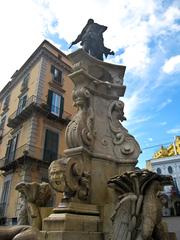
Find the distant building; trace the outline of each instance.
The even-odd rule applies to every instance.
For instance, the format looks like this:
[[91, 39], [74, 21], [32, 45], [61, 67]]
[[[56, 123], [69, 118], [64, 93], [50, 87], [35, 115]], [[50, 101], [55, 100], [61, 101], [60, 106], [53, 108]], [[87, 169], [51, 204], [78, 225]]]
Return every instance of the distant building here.
[[156, 159], [160, 158], [172, 156], [179, 154], [180, 154], [180, 136], [176, 136], [175, 139], [175, 141], [167, 147], [161, 146], [161, 148], [157, 151], [154, 153], [153, 158], [158, 158]]
[[35, 181], [39, 182], [48, 180], [47, 172], [48, 167], [53, 160], [60, 158], [65, 148], [65, 129], [75, 111], [73, 105], [71, 96], [73, 85], [71, 81], [67, 75], [72, 72], [71, 64], [66, 55], [49, 42], [45, 40], [41, 44], [32, 54], [18, 71], [14, 73], [11, 80], [3, 89], [0, 93], [0, 170], [4, 172], [4, 177], [0, 176], [0, 218], [5, 220], [8, 223], [15, 223], [20, 205], [20, 200], [18, 192], [14, 190], [17, 183], [24, 181]]
[[162, 157], [162, 155], [158, 158], [154, 158], [146, 161], [146, 168], [159, 174], [166, 175], [171, 175], [173, 179], [174, 183], [174, 185], [168, 186], [165, 187], [164, 190], [167, 197], [167, 202], [166, 206], [163, 211], [163, 215], [167, 216], [174, 215], [180, 216], [180, 155], [176, 155], [168, 157]]

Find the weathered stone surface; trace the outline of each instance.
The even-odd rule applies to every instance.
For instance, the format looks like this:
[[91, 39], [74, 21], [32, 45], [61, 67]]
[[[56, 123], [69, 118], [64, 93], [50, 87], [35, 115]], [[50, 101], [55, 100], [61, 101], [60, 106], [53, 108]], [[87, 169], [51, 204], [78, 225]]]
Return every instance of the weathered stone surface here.
[[[49, 177], [51, 186], [57, 191], [63, 192], [63, 197], [62, 204], [59, 205], [48, 218], [44, 219], [43, 230], [48, 232], [49, 236], [48, 240], [53, 239], [53, 231], [70, 232], [72, 237], [75, 231], [83, 232], [90, 231], [96, 233], [94, 236], [102, 236], [102, 232], [107, 239], [112, 227], [110, 216], [118, 195], [111, 189], [107, 187], [107, 181], [112, 177], [123, 173], [129, 170], [133, 170], [137, 162], [137, 159], [141, 151], [137, 142], [133, 136], [123, 127], [122, 122], [125, 118], [124, 113], [124, 103], [118, 98], [124, 96], [125, 88], [123, 84], [123, 79], [125, 71], [125, 67], [103, 62], [93, 58], [82, 50], [78, 50], [68, 56], [74, 64], [74, 71], [70, 76], [74, 84], [73, 95], [74, 104], [77, 109], [77, 113], [67, 127], [66, 132], [66, 136], [67, 148], [64, 152], [65, 156], [61, 159], [52, 162], [49, 169]], [[98, 206], [98, 214], [94, 215], [92, 207], [88, 206]], [[64, 208], [63, 203], [70, 204]], [[90, 239], [88, 233], [85, 239]]]
[[99, 233], [93, 232], [83, 232], [73, 231], [75, 232], [69, 231], [52, 231], [48, 232], [45, 232], [46, 239], [55, 240], [87, 240], [103, 240], [103, 234], [98, 232]]
[[39, 231], [35, 228], [33, 228], [30, 226], [20, 225], [22, 226], [5, 227], [0, 227], [0, 239], [3, 240], [41, 240], [41, 235]]
[[24, 220], [25, 222], [26, 220], [25, 216], [27, 215], [28, 220], [28, 224], [38, 229], [42, 229], [42, 218], [41, 214], [40, 207], [45, 206], [51, 196], [51, 191], [50, 187], [48, 183], [42, 183], [30, 182], [32, 183], [21, 182], [16, 186], [16, 190], [20, 192], [21, 193], [21, 197], [23, 200], [23, 204], [20, 212], [18, 218], [18, 224], [20, 225], [24, 224]]
[[168, 233], [166, 228], [162, 221], [162, 199], [163, 197], [162, 192], [164, 184], [172, 184], [172, 178], [168, 176], [159, 175], [153, 172], [146, 170], [134, 170], [115, 177], [109, 180], [108, 185], [114, 189], [119, 195], [119, 201], [115, 209], [112, 219], [113, 223], [112, 234], [112, 240], [116, 240], [118, 239], [125, 240], [129, 239], [133, 240], [148, 239], [159, 239], [168, 240]]

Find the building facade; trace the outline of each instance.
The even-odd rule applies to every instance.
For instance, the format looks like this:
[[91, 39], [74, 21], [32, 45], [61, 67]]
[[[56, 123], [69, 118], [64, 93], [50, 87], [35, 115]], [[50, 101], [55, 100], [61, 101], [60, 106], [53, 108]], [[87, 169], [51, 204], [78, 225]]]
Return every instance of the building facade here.
[[47, 181], [47, 173], [48, 167], [53, 160], [60, 158], [65, 148], [65, 129], [75, 111], [73, 105], [71, 96], [73, 85], [68, 76], [72, 70], [72, 66], [66, 55], [59, 50], [45, 39], [41, 44], [27, 60], [19, 70], [14, 73], [11, 80], [3, 89], [0, 93], [0, 169], [1, 173], [0, 180], [0, 218], [9, 223], [15, 223], [20, 205], [20, 197], [17, 191], [15, 191], [15, 186], [22, 181], [35, 182]]
[[159, 174], [172, 176], [174, 184], [170, 186], [166, 186], [164, 187], [164, 191], [167, 197], [167, 203], [165, 207], [164, 206], [163, 215], [165, 216], [169, 216], [173, 215], [180, 216], [180, 155], [176, 155], [174, 156], [155, 159], [155, 158], [146, 161], [146, 168]]

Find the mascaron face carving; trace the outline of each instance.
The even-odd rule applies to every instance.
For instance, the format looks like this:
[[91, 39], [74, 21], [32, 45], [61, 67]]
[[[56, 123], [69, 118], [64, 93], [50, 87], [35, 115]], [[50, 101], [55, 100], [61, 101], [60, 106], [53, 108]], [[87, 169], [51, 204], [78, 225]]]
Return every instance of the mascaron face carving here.
[[86, 200], [88, 198], [89, 194], [89, 174], [85, 171], [84, 170], [84, 166], [81, 160], [77, 160], [72, 158], [61, 158], [63, 159], [56, 160], [52, 162], [49, 168], [49, 178], [50, 184], [54, 190], [65, 193], [64, 194], [65, 198], [69, 198], [73, 196], [77, 196], [78, 198], [82, 200]]

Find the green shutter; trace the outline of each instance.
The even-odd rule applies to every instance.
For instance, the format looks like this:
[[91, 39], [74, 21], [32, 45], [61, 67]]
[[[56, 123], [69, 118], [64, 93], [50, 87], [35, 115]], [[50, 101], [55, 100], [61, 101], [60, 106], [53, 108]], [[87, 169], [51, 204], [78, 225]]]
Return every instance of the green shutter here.
[[64, 97], [63, 96], [59, 96], [61, 97], [60, 104], [60, 117], [61, 119], [64, 111]]
[[12, 142], [12, 140], [11, 138], [8, 142], [5, 156], [6, 160], [5, 161], [6, 164], [8, 162], [9, 154], [10, 154], [10, 150]]
[[50, 113], [51, 112], [51, 108], [52, 102], [53, 91], [49, 90], [48, 93], [47, 103], [49, 108]]
[[54, 74], [54, 71], [55, 69], [54, 65], [51, 65], [51, 73]]
[[58, 78], [58, 82], [62, 84], [62, 71], [59, 70], [59, 72], [58, 76], [59, 74]]
[[8, 196], [9, 192], [10, 180], [8, 180], [4, 182], [3, 191], [2, 192], [1, 199], [1, 203], [3, 203], [7, 204]]
[[44, 155], [43, 160], [49, 162], [53, 161], [53, 160], [57, 159], [58, 155], [58, 150], [59, 138], [59, 134], [55, 132], [49, 131], [51, 130], [46, 129], [45, 141], [44, 146]]

